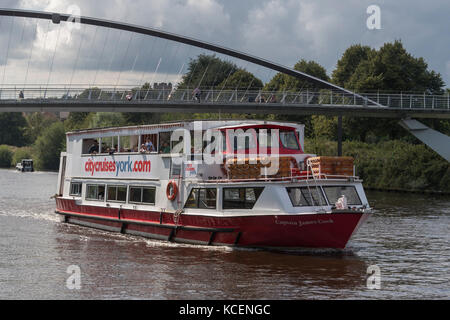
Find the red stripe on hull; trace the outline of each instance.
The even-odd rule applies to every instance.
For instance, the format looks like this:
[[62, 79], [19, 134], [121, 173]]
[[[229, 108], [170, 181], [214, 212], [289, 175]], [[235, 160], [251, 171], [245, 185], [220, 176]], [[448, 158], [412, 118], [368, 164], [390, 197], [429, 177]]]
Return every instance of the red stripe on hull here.
[[354, 212], [327, 214], [304, 214], [225, 217], [193, 215], [181, 214], [176, 229], [173, 218], [173, 214], [150, 211], [141, 211], [115, 208], [96, 206], [76, 205], [75, 200], [56, 198], [56, 205], [58, 213], [69, 216], [68, 222], [88, 225], [87, 220], [99, 227], [104, 226], [115, 228], [125, 233], [135, 234], [157, 239], [180, 242], [222, 245], [233, 245], [249, 247], [286, 248], [332, 248], [343, 249], [355, 230], [365, 219], [368, 215]]

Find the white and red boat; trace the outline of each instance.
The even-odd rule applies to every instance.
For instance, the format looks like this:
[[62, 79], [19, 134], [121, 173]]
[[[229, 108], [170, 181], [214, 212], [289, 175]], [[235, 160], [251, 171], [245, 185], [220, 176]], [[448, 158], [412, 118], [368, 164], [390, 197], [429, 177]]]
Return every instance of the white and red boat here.
[[81, 130], [67, 133], [67, 151], [61, 154], [56, 201], [56, 212], [68, 223], [157, 239], [182, 243], [282, 249], [317, 248], [344, 248], [352, 235], [369, 215], [370, 208], [360, 179], [354, 175], [353, 159], [346, 157], [318, 157], [303, 152], [303, 125], [288, 123], [260, 121], [226, 121], [181, 122], [153, 125]]

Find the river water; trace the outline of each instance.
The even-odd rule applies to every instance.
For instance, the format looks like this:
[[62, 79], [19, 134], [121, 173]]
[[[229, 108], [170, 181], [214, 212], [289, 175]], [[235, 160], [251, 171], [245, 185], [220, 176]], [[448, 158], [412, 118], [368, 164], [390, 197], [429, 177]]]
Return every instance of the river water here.
[[[310, 252], [288, 253], [175, 244], [107, 232], [61, 223], [54, 212], [55, 204], [51, 197], [56, 191], [57, 174], [44, 172], [22, 173], [11, 170], [0, 170], [0, 299], [277, 299], [450, 299], [450, 236], [449, 232], [450, 212], [450, 197], [380, 192], [367, 192], [369, 201], [375, 212], [352, 239], [344, 252]], [[80, 267], [79, 290], [67, 283], [72, 265]], [[376, 270], [375, 274], [369, 274], [368, 270]], [[379, 274], [379, 282], [373, 279]]]

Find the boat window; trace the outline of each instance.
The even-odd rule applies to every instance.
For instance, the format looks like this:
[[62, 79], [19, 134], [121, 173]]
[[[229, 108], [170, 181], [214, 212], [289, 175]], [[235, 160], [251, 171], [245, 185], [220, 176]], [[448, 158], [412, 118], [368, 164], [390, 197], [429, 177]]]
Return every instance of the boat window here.
[[103, 137], [101, 141], [101, 149], [99, 153], [110, 153], [114, 147], [113, 144], [113, 137]]
[[131, 152], [132, 150], [130, 136], [120, 136], [119, 139], [120, 144], [119, 148], [120, 148], [119, 152]]
[[171, 132], [160, 132], [159, 135], [159, 152], [162, 153], [170, 153], [170, 140]]
[[127, 187], [125, 186], [112, 186], [108, 185], [107, 188], [107, 201], [111, 201], [124, 202], [126, 201]]
[[293, 207], [306, 206], [314, 206], [327, 205], [326, 201], [320, 188], [314, 187], [293, 187], [289, 188], [286, 188], [292, 203]]
[[300, 150], [298, 142], [295, 132], [296, 131], [281, 131], [280, 134], [280, 139], [282, 144], [284, 148], [296, 150]]
[[254, 205], [258, 199], [264, 188], [259, 186], [258, 188], [223, 188], [223, 209], [252, 209]]
[[142, 202], [145, 203], [150, 204], [154, 204], [155, 202], [155, 194], [156, 188], [154, 188], [144, 187], [143, 190], [142, 194], [143, 194]]
[[171, 161], [170, 176], [170, 178], [179, 178], [181, 174], [181, 164], [178, 163], [178, 164]]
[[216, 209], [217, 189], [213, 188], [193, 188], [186, 202], [185, 207], [186, 208], [212, 209]]
[[83, 139], [82, 146], [82, 154], [91, 154], [98, 153], [99, 151], [99, 139]]
[[129, 202], [136, 203], [151, 204], [155, 204], [155, 200], [156, 188], [154, 187], [142, 187], [132, 186], [134, 187], [130, 187], [130, 189]]
[[141, 144], [144, 144], [145, 148], [147, 152], [156, 152], [157, 150], [157, 145], [158, 135], [156, 134], [147, 134], [141, 136]]
[[89, 184], [87, 185], [86, 194], [86, 200], [98, 200], [103, 201], [105, 196], [105, 185], [95, 185]]
[[362, 204], [355, 187], [353, 186], [325, 186], [327, 187], [323, 187], [325, 193], [327, 197], [330, 204], [335, 204], [340, 197], [344, 195], [347, 199], [347, 204], [350, 205], [360, 205]]
[[80, 182], [71, 182], [70, 191], [69, 195], [72, 196], [81, 196], [82, 192], [82, 183]]

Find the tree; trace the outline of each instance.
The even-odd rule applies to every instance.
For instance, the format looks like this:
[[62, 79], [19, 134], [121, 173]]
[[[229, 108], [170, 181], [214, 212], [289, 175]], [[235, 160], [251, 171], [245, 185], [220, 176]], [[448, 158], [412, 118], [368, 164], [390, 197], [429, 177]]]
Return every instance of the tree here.
[[[298, 78], [281, 73], [277, 73], [263, 88], [264, 91], [286, 91], [297, 92], [304, 90], [314, 89], [315, 85], [303, 79]], [[295, 64], [294, 69], [296, 70], [329, 82], [329, 78], [324, 67], [314, 61], [307, 61], [303, 59]], [[303, 123], [305, 126], [305, 136], [312, 137], [316, 131], [313, 127], [311, 120], [311, 116], [294, 116], [276, 115], [274, 119], [284, 121], [295, 121]]]
[[59, 166], [60, 153], [65, 149], [66, 137], [63, 123], [58, 121], [54, 123], [49, 127], [43, 131], [42, 135], [37, 139], [34, 145], [34, 152], [36, 160], [36, 167], [40, 170], [57, 170]]
[[30, 114], [25, 117], [27, 124], [26, 128], [24, 130], [24, 135], [28, 143], [30, 144], [34, 143], [36, 139], [40, 136], [44, 129], [50, 126], [54, 122], [58, 121], [56, 115], [47, 113], [37, 112], [33, 112], [35, 113]]
[[[399, 92], [414, 91], [425, 92], [430, 94], [443, 93], [444, 82], [439, 74], [429, 70], [427, 65], [423, 58], [415, 58], [407, 52], [399, 40], [392, 43], [386, 43], [377, 51], [365, 46], [357, 45], [349, 47], [338, 62], [337, 67], [332, 74], [332, 81], [338, 85], [359, 92], [387, 91], [392, 92]], [[404, 138], [407, 132], [397, 124], [397, 120], [388, 119], [358, 118], [345, 117], [343, 123], [345, 137], [365, 141], [369, 139], [375, 142], [384, 139], [393, 139]], [[438, 121], [425, 121], [437, 129], [442, 124]]]
[[24, 134], [25, 127], [27, 126], [27, 122], [22, 114], [17, 112], [0, 112], [0, 144], [3, 144], [15, 146], [21, 146], [25, 145], [26, 141]]
[[222, 83], [230, 76], [238, 70], [238, 67], [234, 64], [230, 62], [222, 60], [214, 55], [209, 55], [201, 54], [195, 59], [191, 59], [189, 64], [187, 73], [183, 75], [182, 80], [178, 85], [179, 89], [202, 87], [210, 88], [215, 87]]
[[231, 76], [224, 80], [218, 86], [219, 89], [225, 89], [250, 90], [248, 91], [258, 90], [262, 88], [263, 84], [261, 80], [257, 78], [251, 73], [243, 69], [239, 69], [234, 72]]
[[[317, 87], [312, 83], [307, 80], [295, 77], [282, 73], [278, 73], [265, 85], [264, 90], [267, 91], [292, 91], [297, 92], [301, 90], [312, 89]], [[326, 71], [327, 70], [315, 61], [307, 61], [303, 59], [295, 64], [294, 69], [307, 74], [326, 81], [330, 81]]]
[[4, 145], [0, 145], [0, 167], [7, 168], [11, 167], [11, 163], [13, 155], [13, 152], [10, 150], [8, 146]]

